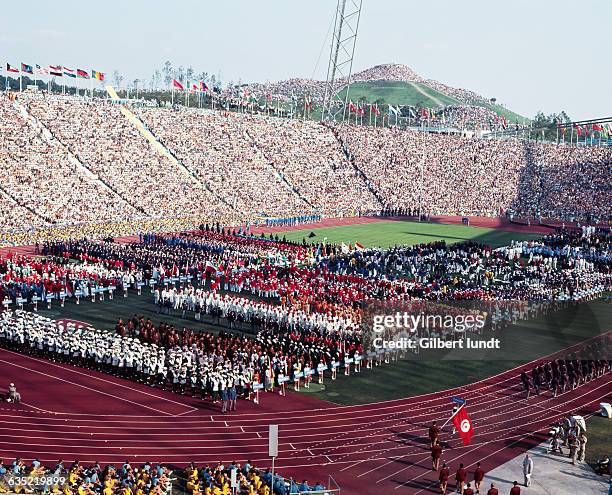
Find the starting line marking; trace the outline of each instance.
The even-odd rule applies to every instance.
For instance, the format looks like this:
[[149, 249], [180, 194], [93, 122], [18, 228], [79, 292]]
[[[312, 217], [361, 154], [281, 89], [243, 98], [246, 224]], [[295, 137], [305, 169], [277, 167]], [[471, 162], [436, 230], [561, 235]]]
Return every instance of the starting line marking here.
[[292, 449], [295, 450], [296, 450], [294, 446], [290, 443], [291, 444], [289, 444]]
[[261, 436], [259, 432], [256, 432], [259, 439], [260, 437], [261, 439]]

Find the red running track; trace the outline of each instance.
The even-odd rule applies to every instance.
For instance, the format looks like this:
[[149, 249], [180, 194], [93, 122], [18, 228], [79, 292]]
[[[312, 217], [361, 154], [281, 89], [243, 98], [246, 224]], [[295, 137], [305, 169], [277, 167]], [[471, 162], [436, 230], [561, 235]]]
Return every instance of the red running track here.
[[19, 405], [0, 403], [0, 458], [39, 458], [45, 464], [78, 459], [82, 462], [120, 463], [128, 459], [133, 462], [163, 462], [180, 467], [193, 460], [199, 464], [250, 460], [256, 466], [267, 466], [267, 431], [269, 423], [279, 423], [280, 431], [278, 470], [282, 475], [325, 482], [329, 473], [339, 483], [343, 494], [365, 495], [437, 493], [437, 474], [431, 471], [426, 432], [431, 421], [444, 422], [450, 414], [452, 396], [459, 395], [466, 399], [475, 429], [472, 445], [465, 447], [445, 428], [443, 460], [450, 465], [453, 474], [461, 461], [470, 469], [480, 460], [487, 471], [511, 459], [544, 440], [549, 424], [568, 412], [587, 414], [598, 409], [599, 402], [612, 397], [612, 381], [609, 374], [553, 399], [549, 394], [524, 400], [518, 386], [519, 368], [462, 388], [400, 400], [356, 406], [338, 406], [296, 393], [283, 397], [269, 393], [262, 394], [261, 405], [239, 400], [240, 412], [223, 416], [207, 402], [165, 392], [85, 369], [54, 363], [0, 349], [0, 374], [3, 383], [16, 382], [25, 402]]

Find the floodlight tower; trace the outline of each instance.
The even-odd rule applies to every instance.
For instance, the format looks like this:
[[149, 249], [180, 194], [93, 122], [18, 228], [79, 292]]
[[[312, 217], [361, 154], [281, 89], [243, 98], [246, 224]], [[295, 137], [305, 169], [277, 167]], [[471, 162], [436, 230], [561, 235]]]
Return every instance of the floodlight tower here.
[[[352, 68], [362, 4], [362, 0], [338, 0], [335, 14], [334, 29], [330, 51], [323, 106], [322, 119], [334, 121], [342, 114], [342, 121], [345, 118], [349, 95]], [[347, 89], [343, 97], [337, 93], [346, 85]]]

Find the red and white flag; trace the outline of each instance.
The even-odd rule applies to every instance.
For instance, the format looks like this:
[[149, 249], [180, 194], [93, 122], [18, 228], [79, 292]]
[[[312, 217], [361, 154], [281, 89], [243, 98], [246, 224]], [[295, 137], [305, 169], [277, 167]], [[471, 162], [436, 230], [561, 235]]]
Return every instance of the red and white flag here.
[[360, 251], [365, 249], [365, 246], [358, 242], [355, 242], [355, 249]]
[[182, 90], [184, 90], [184, 86], [178, 81], [175, 79], [173, 79], [172, 82], [173, 87]]
[[457, 411], [452, 420], [456, 430], [462, 438], [464, 445], [469, 445], [474, 432], [473, 425], [464, 406]]

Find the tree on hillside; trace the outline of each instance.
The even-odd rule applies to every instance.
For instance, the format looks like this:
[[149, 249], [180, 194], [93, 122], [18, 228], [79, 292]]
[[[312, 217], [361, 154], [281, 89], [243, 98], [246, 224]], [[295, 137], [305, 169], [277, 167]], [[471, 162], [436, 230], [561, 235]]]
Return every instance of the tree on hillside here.
[[192, 66], [190, 66], [186, 69], [185, 74], [187, 84], [188, 83], [193, 80], [195, 73], [195, 72]]
[[114, 70], [113, 73], [113, 78], [114, 84], [118, 91], [120, 88], [124, 78], [120, 73], [118, 70]]
[[164, 80], [166, 87], [169, 87], [171, 82], [173, 78], [173, 70], [172, 65], [170, 61], [166, 61], [163, 66], [162, 71], [164, 76]]
[[571, 122], [570, 118], [564, 110], [559, 113], [554, 113], [547, 115], [540, 111], [536, 115], [532, 122], [533, 128], [538, 130], [534, 137], [538, 139], [554, 140], [559, 139], [558, 124], [567, 124]]
[[162, 78], [161, 73], [159, 70], [155, 70], [154, 74], [152, 75], [151, 82], [151, 90], [158, 89], [161, 83]]
[[174, 78], [176, 79], [184, 85], [185, 83], [185, 68], [181, 66], [177, 69], [175, 69], [174, 74]]

